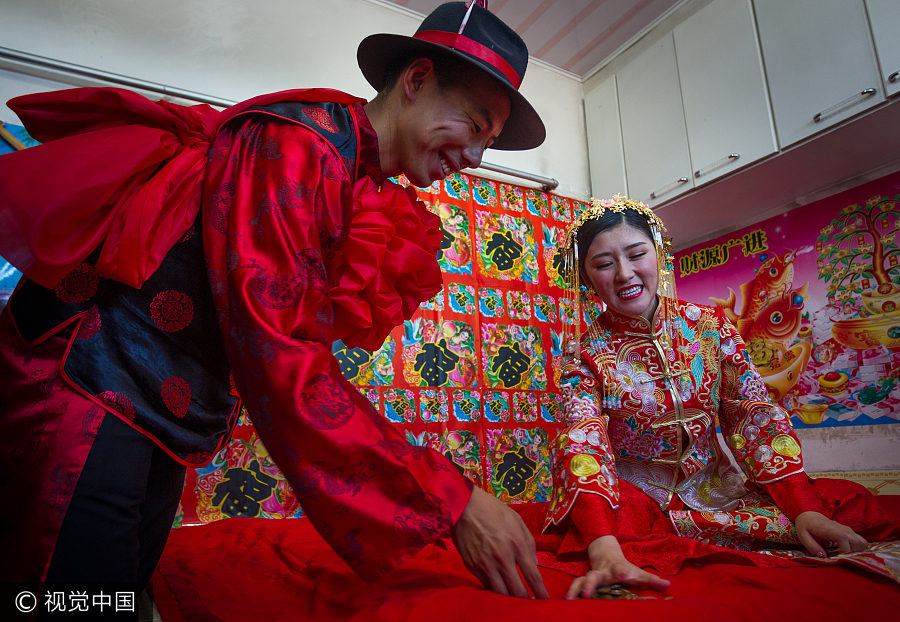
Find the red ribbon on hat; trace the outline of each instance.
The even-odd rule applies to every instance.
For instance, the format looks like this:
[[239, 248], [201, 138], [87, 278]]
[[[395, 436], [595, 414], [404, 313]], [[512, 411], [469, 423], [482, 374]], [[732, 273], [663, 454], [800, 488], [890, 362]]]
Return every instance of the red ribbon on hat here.
[[517, 90], [521, 83], [521, 77], [504, 58], [484, 45], [461, 34], [455, 34], [443, 31], [436, 31], [432, 30], [415, 33], [414, 38], [446, 46], [472, 55], [488, 63], [500, 71], [512, 84]]

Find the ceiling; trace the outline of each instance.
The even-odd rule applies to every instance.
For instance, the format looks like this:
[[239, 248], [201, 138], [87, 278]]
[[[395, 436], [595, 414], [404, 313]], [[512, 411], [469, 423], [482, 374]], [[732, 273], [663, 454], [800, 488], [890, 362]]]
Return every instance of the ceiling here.
[[[603, 64], [635, 37], [679, 5], [684, 0], [488, 0], [488, 9], [509, 24], [524, 40], [532, 57], [582, 77], [588, 76], [594, 69]], [[441, 0], [394, 0], [386, 3], [400, 6], [425, 16], [440, 4]]]

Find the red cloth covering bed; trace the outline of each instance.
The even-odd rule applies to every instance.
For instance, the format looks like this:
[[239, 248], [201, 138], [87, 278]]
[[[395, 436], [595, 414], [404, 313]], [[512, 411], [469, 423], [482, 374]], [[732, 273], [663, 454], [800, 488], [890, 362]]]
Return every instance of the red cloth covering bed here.
[[[583, 571], [580, 562], [559, 563], [552, 553], [538, 552], [551, 601], [518, 599], [489, 593], [468, 573], [449, 541], [428, 547], [381, 580], [367, 585], [344, 564], [305, 519], [274, 520], [254, 518], [234, 518], [206, 525], [174, 530], [150, 587], [163, 622], [221, 622], [294, 620], [427, 621], [495, 620], [536, 621], [596, 619], [639, 621], [717, 620], [842, 621], [855, 619], [894, 620], [900, 610], [900, 584], [847, 564], [815, 566], [773, 557], [769, 568], [752, 565], [748, 559], [716, 546], [667, 575], [673, 584], [667, 592], [635, 591], [643, 600], [561, 600], [572, 580], [571, 572]], [[530, 527], [539, 520], [538, 513], [529, 508], [519, 508]], [[900, 554], [895, 553], [894, 571], [900, 566]], [[671, 546], [677, 550], [682, 539], [674, 539]]]

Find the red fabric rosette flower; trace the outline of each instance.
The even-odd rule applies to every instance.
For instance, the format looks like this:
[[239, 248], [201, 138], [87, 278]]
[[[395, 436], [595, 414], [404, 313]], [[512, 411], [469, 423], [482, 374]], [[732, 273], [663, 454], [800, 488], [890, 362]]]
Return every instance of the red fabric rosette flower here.
[[339, 271], [330, 292], [334, 313], [334, 337], [349, 346], [377, 350], [393, 328], [412, 316], [421, 302], [430, 298], [441, 288], [442, 280], [440, 269], [436, 260], [441, 238], [439, 217], [429, 211], [412, 190], [387, 181], [380, 191], [370, 178], [364, 177], [353, 186], [354, 204], [349, 233], [336, 259]]
[[2, 156], [0, 163], [0, 188], [4, 189], [0, 210], [0, 254], [38, 284], [51, 289], [102, 243], [102, 248], [96, 264], [97, 276], [110, 278], [138, 288], [155, 272], [173, 245], [189, 231], [199, 209], [209, 145], [223, 123], [250, 109], [279, 101], [330, 101], [347, 104], [364, 101], [330, 89], [291, 90], [256, 97], [219, 112], [206, 104], [182, 106], [163, 101], [153, 101], [125, 89], [88, 87], [19, 96], [7, 102], [33, 137], [45, 144]]

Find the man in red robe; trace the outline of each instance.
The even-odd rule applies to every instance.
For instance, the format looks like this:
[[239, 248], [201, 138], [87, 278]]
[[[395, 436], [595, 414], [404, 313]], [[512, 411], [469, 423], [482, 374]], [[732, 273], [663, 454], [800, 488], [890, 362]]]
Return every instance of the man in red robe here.
[[473, 485], [437, 452], [409, 446], [344, 378], [330, 350], [333, 339], [372, 349], [440, 287], [438, 219], [407, 190], [385, 180], [401, 173], [419, 187], [480, 162], [485, 148], [522, 149], [538, 146], [545, 136], [539, 116], [517, 91], [528, 60], [525, 45], [509, 27], [479, 5], [459, 2], [442, 5], [426, 18], [414, 36], [372, 35], [359, 46], [359, 67], [379, 93], [371, 103], [328, 89], [289, 91], [255, 98], [219, 113], [207, 106], [180, 107], [117, 89], [81, 89], [16, 98], [9, 103], [41, 146], [0, 158], [0, 180], [5, 202], [0, 208], [0, 253], [26, 274], [0, 318], [0, 464], [5, 511], [0, 526], [0, 581], [74, 586], [105, 582], [142, 588], [159, 560], [181, 493], [185, 466], [205, 465], [226, 441], [242, 404], [319, 532], [361, 577], [374, 579], [426, 544], [450, 531], [468, 568], [492, 591], [546, 597], [529, 532], [514, 512]]

